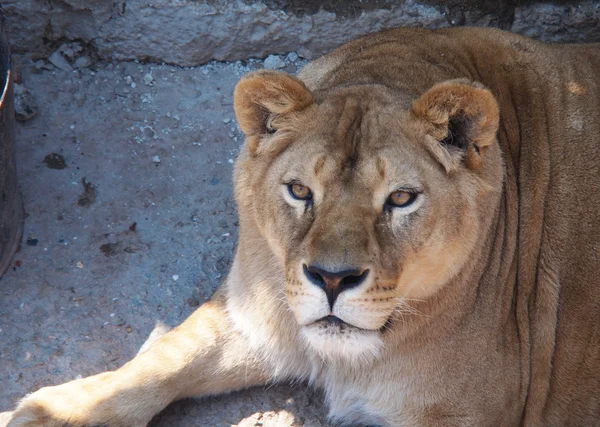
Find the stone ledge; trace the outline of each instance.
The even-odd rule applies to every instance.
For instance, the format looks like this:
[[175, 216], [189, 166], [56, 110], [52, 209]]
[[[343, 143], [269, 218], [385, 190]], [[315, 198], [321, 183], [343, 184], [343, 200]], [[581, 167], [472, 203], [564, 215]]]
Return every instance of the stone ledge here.
[[35, 58], [46, 57], [64, 42], [79, 41], [105, 60], [138, 60], [189, 66], [199, 65], [211, 60], [230, 61], [252, 57], [262, 58], [272, 53], [296, 52], [308, 59], [326, 52], [348, 40], [378, 30], [401, 26], [412, 26], [432, 28], [455, 25], [497, 26], [546, 41], [600, 41], [600, 4], [591, 0], [578, 2], [534, 3], [525, 1], [503, 2], [479, 2], [464, 0], [439, 1], [423, 0], [422, 4], [411, 0], [400, 2], [381, 0], [370, 0], [342, 2], [331, 0], [307, 2], [274, 0], [235, 1], [219, 0], [124, 0], [108, 2], [104, 0], [7, 0], [3, 4], [15, 53], [28, 53]]

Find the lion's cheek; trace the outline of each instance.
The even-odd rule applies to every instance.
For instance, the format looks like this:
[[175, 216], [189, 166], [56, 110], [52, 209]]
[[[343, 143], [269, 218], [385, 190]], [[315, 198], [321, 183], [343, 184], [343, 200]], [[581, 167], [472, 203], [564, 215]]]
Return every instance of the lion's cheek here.
[[469, 233], [460, 237], [450, 239], [446, 236], [434, 237], [417, 251], [407, 254], [402, 264], [402, 269], [397, 284], [397, 290], [400, 296], [404, 298], [422, 299], [432, 296], [460, 272], [472, 251], [475, 241], [475, 236]]

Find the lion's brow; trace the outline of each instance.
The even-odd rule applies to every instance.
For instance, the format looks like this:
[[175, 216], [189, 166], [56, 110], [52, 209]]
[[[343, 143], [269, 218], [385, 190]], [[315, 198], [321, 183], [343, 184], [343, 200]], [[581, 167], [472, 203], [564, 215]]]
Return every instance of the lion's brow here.
[[344, 104], [340, 115], [338, 119], [338, 124], [335, 133], [335, 141], [337, 146], [341, 146], [345, 148], [345, 162], [351, 169], [358, 159], [361, 137], [361, 128], [364, 112], [360, 105], [359, 100], [355, 97], [349, 96], [344, 99]]

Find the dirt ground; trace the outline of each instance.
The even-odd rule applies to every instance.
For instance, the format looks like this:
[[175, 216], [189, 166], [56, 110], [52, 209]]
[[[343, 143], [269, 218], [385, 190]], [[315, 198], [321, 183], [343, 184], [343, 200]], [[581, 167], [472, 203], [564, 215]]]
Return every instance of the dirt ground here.
[[[158, 320], [172, 326], [183, 320], [200, 304], [208, 298], [228, 272], [237, 238], [237, 217], [232, 195], [231, 168], [243, 139], [234, 120], [231, 97], [235, 82], [247, 71], [264, 66], [262, 61], [211, 64], [194, 68], [134, 63], [100, 63], [74, 71], [64, 71], [46, 64], [16, 58], [23, 86], [30, 90], [40, 109], [36, 117], [18, 125], [17, 161], [26, 214], [24, 240], [11, 268], [0, 281], [0, 412], [12, 408], [21, 396], [38, 388], [117, 368], [133, 357]], [[282, 385], [200, 400], [191, 400], [174, 404], [152, 422], [154, 426], [327, 426], [321, 395], [300, 385], [294, 387]], [[295, 72], [302, 61], [287, 59], [285, 70]]]

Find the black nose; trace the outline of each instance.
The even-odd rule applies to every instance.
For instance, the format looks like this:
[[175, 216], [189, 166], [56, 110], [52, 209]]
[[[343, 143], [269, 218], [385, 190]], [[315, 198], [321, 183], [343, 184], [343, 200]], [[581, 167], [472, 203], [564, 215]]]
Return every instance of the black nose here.
[[362, 271], [357, 269], [352, 269], [335, 272], [330, 272], [316, 266], [309, 266], [303, 265], [304, 272], [308, 279], [314, 284], [322, 288], [325, 292], [331, 309], [332, 309], [335, 301], [339, 294], [344, 291], [358, 286], [363, 283], [369, 273], [368, 268]]

